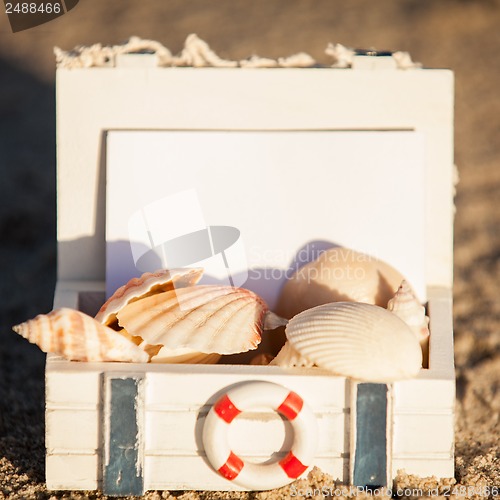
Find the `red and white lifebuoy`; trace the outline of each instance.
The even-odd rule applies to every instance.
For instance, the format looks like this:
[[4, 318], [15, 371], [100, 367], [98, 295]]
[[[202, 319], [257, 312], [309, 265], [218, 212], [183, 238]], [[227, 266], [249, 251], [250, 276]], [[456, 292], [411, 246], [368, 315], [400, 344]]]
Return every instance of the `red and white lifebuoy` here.
[[[205, 451], [210, 464], [224, 477], [238, 485], [251, 490], [265, 490], [280, 487], [290, 483], [303, 474], [311, 463], [315, 455], [317, 444], [317, 422], [315, 416], [298, 394], [280, 385], [269, 382], [256, 381], [232, 388], [225, 393], [213, 406], [206, 417], [202, 438]], [[290, 421], [294, 432], [294, 441], [290, 451], [282, 460], [269, 464], [255, 464], [246, 462], [231, 451], [228, 439], [229, 425], [240, 413], [256, 407], [267, 407], [280, 413]]]

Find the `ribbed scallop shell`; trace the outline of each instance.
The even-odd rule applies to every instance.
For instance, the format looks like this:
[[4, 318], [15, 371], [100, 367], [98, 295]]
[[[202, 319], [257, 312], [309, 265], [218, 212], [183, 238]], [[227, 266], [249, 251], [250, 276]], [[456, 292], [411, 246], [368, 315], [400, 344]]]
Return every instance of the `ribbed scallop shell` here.
[[284, 285], [279, 298], [276, 313], [286, 318], [290, 318], [299, 313], [313, 307], [331, 302], [343, 301], [362, 302], [386, 307], [388, 300], [393, 296], [404, 277], [398, 271], [388, 264], [371, 256], [346, 248], [336, 247], [325, 251], [314, 261], [303, 266]]
[[149, 362], [149, 356], [146, 352], [127, 337], [99, 323], [93, 318], [78, 311], [66, 308], [60, 308], [46, 315], [38, 315], [33, 319], [13, 327], [14, 331], [33, 343], [39, 346], [42, 351], [58, 354], [70, 360], [95, 362], [106, 361], [139, 362]]
[[164, 348], [159, 348], [158, 354], [154, 354], [151, 359], [151, 363], [181, 364], [216, 364], [222, 356], [216, 353], [203, 353], [187, 348], [181, 348], [169, 350]]
[[116, 323], [116, 313], [126, 305], [133, 302], [155, 294], [182, 287], [195, 285], [200, 279], [203, 273], [203, 269], [199, 268], [178, 268], [180, 269], [160, 270], [153, 273], [144, 273], [141, 277], [132, 279], [124, 285], [116, 290], [114, 294], [106, 301], [100, 309], [95, 318], [98, 321], [108, 326]]
[[160, 344], [164, 346], [158, 355], [158, 359], [168, 355], [173, 349], [186, 348], [205, 353], [232, 354], [255, 349], [260, 342], [263, 322], [267, 307], [260, 297], [248, 290], [226, 286], [200, 285], [160, 293], [129, 304], [117, 313], [119, 324], [133, 335], [137, 335], [149, 343]]
[[387, 382], [414, 377], [418, 373], [422, 363], [422, 354], [419, 343], [408, 326], [394, 314], [380, 307], [368, 304], [347, 302], [338, 302], [319, 306], [301, 313], [290, 320], [286, 328], [286, 335], [292, 347], [302, 356], [319, 367], [327, 369], [339, 375], [370, 382]]

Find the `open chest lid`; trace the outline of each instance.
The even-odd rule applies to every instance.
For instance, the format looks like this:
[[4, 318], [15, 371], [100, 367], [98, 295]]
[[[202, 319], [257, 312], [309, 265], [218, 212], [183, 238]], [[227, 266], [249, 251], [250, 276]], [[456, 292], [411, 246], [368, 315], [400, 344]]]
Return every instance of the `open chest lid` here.
[[58, 225], [58, 280], [107, 280], [110, 291], [140, 272], [166, 266], [199, 265], [207, 269], [208, 278], [254, 289], [265, 296], [271, 308], [279, 285], [293, 267], [311, 260], [324, 248], [337, 243], [384, 259], [406, 275], [424, 301], [427, 286], [452, 286], [453, 252], [453, 75], [449, 70], [352, 69], [310, 68], [301, 69], [195, 68], [153, 68], [143, 63], [150, 55], [132, 56], [140, 63], [110, 68], [57, 69]]

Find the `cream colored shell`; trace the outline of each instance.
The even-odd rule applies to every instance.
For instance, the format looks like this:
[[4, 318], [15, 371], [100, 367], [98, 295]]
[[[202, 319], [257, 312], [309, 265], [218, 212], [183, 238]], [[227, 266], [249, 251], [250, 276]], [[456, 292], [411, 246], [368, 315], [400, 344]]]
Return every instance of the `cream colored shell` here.
[[314, 363], [308, 359], [307, 359], [292, 347], [289, 341], [287, 340], [277, 355], [269, 364], [278, 366], [287, 367], [313, 367]]
[[429, 319], [425, 313], [425, 309], [420, 303], [406, 281], [403, 280], [394, 297], [388, 301], [387, 309], [402, 319], [411, 329], [420, 342], [428, 340], [429, 335], [429, 328], [428, 330]]
[[403, 280], [394, 297], [388, 301], [387, 309], [402, 319], [410, 328], [418, 340], [421, 346], [423, 355], [423, 366], [427, 368], [428, 364], [429, 338], [430, 334], [428, 326], [429, 324], [429, 317], [426, 316], [425, 309], [418, 300], [407, 282]]
[[404, 277], [398, 271], [388, 264], [371, 256], [346, 248], [336, 247], [323, 252], [318, 259], [303, 266], [284, 285], [279, 298], [276, 313], [286, 318], [291, 318], [298, 313], [319, 305], [331, 302], [343, 301], [362, 302], [386, 307], [388, 300], [393, 296]]
[[38, 346], [42, 351], [58, 354], [70, 360], [95, 362], [106, 361], [139, 362], [148, 362], [150, 355], [125, 336], [101, 324], [91, 317], [78, 311], [66, 308], [60, 308], [46, 315], [38, 315], [33, 319], [13, 327], [14, 331]]
[[286, 328], [286, 335], [291, 347], [307, 361], [319, 367], [330, 370], [336, 374], [367, 382], [390, 382], [417, 376], [422, 364], [422, 354], [419, 343], [409, 327], [402, 320], [392, 313], [378, 306], [363, 303], [337, 302], [315, 307], [299, 314], [290, 320]]
[[174, 290], [153, 295], [127, 305], [117, 313], [119, 325], [132, 334], [141, 337], [145, 342], [164, 345], [152, 362], [171, 356], [175, 349], [188, 349], [209, 354], [232, 354], [255, 349], [260, 342], [264, 319], [268, 308], [260, 297], [248, 290], [225, 286], [202, 285]]

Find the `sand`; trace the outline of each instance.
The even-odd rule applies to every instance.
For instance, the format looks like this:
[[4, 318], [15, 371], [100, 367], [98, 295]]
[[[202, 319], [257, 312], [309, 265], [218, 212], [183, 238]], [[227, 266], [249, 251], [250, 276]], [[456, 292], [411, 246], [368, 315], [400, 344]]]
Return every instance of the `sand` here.
[[[320, 61], [328, 61], [323, 51], [329, 41], [354, 47], [405, 50], [428, 67], [454, 69], [456, 76], [456, 159], [461, 179], [456, 196], [454, 317], [457, 382], [455, 479], [417, 478], [399, 475], [392, 491], [407, 497], [418, 497], [422, 486], [432, 495], [486, 498], [490, 486], [500, 486], [499, 438], [500, 416], [500, 111], [500, 2], [496, 0], [421, 0], [389, 1], [352, 0], [343, 2], [302, 0], [255, 1], [225, 0], [214, 2], [193, 1], [125, 0], [82, 0], [74, 10], [49, 24], [12, 35], [3, 13], [0, 19], [0, 498], [105, 498], [98, 493], [48, 493], [44, 486], [44, 355], [10, 331], [10, 325], [51, 309], [56, 268], [55, 223], [55, 161], [54, 44], [68, 50], [77, 44], [116, 44], [134, 35], [158, 40], [178, 53], [186, 36], [193, 32], [209, 42], [222, 58], [239, 59], [255, 54], [265, 57], [280, 57], [304, 50]], [[308, 480], [271, 493], [231, 494], [180, 492], [171, 495], [177, 498], [295, 498], [298, 491], [322, 495], [321, 490], [341, 495], [338, 483], [314, 470]], [[150, 492], [145, 498], [173, 498], [168, 492]]]

